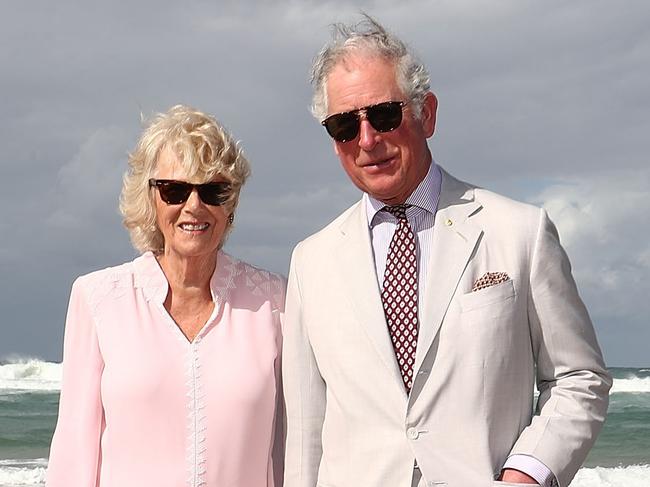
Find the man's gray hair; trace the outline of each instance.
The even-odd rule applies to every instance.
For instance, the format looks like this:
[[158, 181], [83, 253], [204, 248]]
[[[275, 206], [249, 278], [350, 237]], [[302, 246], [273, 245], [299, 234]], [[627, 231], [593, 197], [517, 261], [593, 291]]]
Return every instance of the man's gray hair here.
[[430, 77], [428, 71], [408, 46], [367, 14], [363, 14], [363, 19], [355, 24], [349, 25], [338, 23], [332, 25], [332, 40], [324, 46], [313, 61], [311, 73], [311, 82], [314, 88], [311, 110], [312, 114], [320, 121], [324, 120], [328, 114], [328, 103], [326, 87], [329, 75], [337, 65], [351, 55], [360, 54], [365, 56], [382, 58], [395, 63], [397, 79], [399, 85], [409, 102], [416, 117], [420, 117], [425, 96], [430, 86]]

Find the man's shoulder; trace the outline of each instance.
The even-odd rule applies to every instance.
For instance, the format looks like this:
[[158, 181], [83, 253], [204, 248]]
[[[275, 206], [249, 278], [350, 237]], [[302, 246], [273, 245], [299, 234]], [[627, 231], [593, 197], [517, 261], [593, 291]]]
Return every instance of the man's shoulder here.
[[540, 208], [533, 204], [517, 200], [489, 189], [456, 178], [441, 168], [443, 184], [443, 192], [448, 194], [452, 193], [452, 198], [458, 197], [462, 199], [470, 199], [476, 201], [485, 209], [496, 212], [507, 211], [521, 212], [532, 214], [537, 214]]
[[479, 187], [474, 188], [475, 199], [486, 211], [496, 215], [506, 213], [525, 217], [538, 216], [541, 208], [529, 202], [520, 201], [496, 192]]
[[463, 181], [442, 170], [443, 178], [441, 201], [442, 206], [471, 201], [478, 204], [479, 210], [474, 214], [482, 219], [496, 219], [502, 222], [506, 220], [512, 221], [538, 220], [540, 213], [540, 208], [533, 204], [521, 201], [474, 184]]
[[302, 240], [298, 245], [302, 247], [318, 247], [322, 245], [329, 245], [332, 239], [339, 237], [342, 233], [342, 226], [359, 211], [363, 211], [363, 199], [355, 203], [340, 214], [333, 220], [323, 228]]
[[484, 231], [488, 231], [492, 238], [497, 237], [513, 239], [522, 238], [527, 239], [535, 236], [544, 217], [545, 213], [540, 207], [530, 203], [517, 200], [483, 187], [459, 180], [443, 171], [443, 190], [441, 196], [442, 209], [439, 206], [439, 216], [446, 215], [445, 211], [458, 211], [453, 209], [467, 204], [469, 221], [478, 226]]

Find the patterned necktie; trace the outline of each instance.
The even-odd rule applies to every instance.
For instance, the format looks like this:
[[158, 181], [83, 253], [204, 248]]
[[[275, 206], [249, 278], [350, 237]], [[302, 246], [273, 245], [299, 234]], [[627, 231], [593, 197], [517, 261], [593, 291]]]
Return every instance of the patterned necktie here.
[[417, 306], [418, 298], [417, 263], [415, 236], [406, 217], [406, 209], [412, 205], [385, 206], [382, 210], [390, 213], [398, 219], [398, 224], [389, 247], [383, 284], [382, 299], [385, 315], [393, 346], [407, 393], [411, 390], [417, 342], [418, 328], [418, 310]]

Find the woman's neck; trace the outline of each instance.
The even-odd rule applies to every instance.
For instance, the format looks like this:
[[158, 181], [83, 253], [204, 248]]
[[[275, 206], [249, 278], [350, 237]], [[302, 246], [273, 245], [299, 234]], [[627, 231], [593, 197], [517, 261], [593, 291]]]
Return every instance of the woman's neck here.
[[210, 280], [215, 270], [217, 258], [217, 254], [215, 253], [208, 256], [188, 257], [178, 255], [166, 250], [156, 256], [157, 259], [166, 277], [173, 294], [205, 294], [210, 295]]

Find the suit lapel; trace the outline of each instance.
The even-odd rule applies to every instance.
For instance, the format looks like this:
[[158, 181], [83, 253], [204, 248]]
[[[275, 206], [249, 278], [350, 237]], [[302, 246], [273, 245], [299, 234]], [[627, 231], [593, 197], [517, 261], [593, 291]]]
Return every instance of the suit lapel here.
[[[473, 188], [453, 178], [441, 168], [442, 176], [441, 193], [436, 216], [425, 291], [426, 295], [421, 306], [420, 326], [414, 373], [418, 371], [438, 332], [460, 279], [482, 234], [482, 230], [471, 221], [471, 216], [482, 207], [473, 198]], [[387, 328], [377, 279], [364, 204], [359, 202], [340, 225], [340, 239], [332, 245], [334, 271], [356, 317], [399, 390], [406, 397], [402, 379]]]
[[458, 283], [473, 253], [482, 232], [480, 228], [471, 222], [471, 215], [481, 208], [479, 204], [473, 200], [473, 189], [453, 178], [441, 169], [442, 175], [442, 183], [440, 199], [436, 215], [426, 283], [424, 290], [426, 294], [423, 299], [418, 342], [414, 372], [417, 373], [439, 330]]
[[339, 266], [334, 271], [340, 282], [344, 295], [348, 298], [349, 304], [354, 311], [359, 324], [364, 330], [395, 383], [406, 397], [406, 394], [391, 341], [389, 337], [378, 285], [364, 204], [360, 202], [351, 212], [347, 219], [343, 221], [340, 227], [340, 239], [332, 248], [334, 265]]

